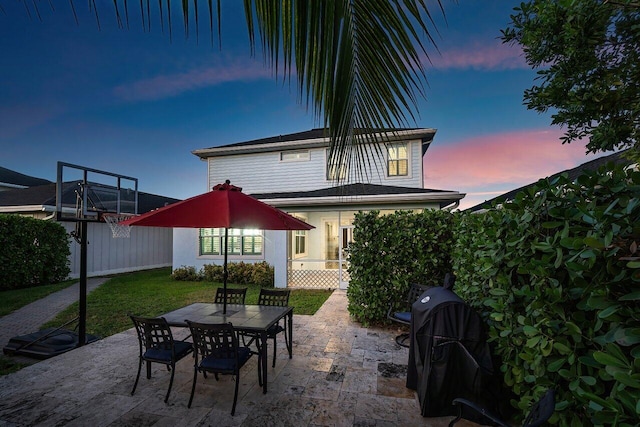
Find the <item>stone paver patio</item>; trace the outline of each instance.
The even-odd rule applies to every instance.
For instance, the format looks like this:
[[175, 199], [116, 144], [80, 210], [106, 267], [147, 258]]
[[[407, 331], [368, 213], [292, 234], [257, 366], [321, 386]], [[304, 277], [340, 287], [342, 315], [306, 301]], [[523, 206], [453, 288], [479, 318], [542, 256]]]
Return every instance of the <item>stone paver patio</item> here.
[[[151, 379], [147, 380], [143, 371], [135, 395], [130, 395], [137, 367], [138, 342], [133, 329], [115, 335], [53, 358], [36, 363], [16, 373], [0, 378], [0, 426], [232, 426], [421, 426], [446, 427], [452, 417], [422, 418], [415, 392], [405, 387], [408, 350], [397, 346], [394, 339], [398, 331], [375, 328], [365, 328], [350, 319], [347, 310], [346, 292], [337, 290], [314, 316], [294, 315], [294, 357], [288, 360], [284, 342], [279, 342], [276, 368], [269, 367], [268, 394], [263, 394], [257, 382], [257, 358], [253, 358], [241, 371], [239, 398], [235, 416], [230, 415], [233, 392], [233, 379], [229, 376], [198, 378], [196, 393], [191, 409], [187, 408], [193, 373], [193, 365], [189, 357], [178, 363], [174, 384], [168, 403], [163, 402], [170, 375], [163, 366], [154, 364]], [[177, 329], [176, 338], [186, 336], [186, 331]]]

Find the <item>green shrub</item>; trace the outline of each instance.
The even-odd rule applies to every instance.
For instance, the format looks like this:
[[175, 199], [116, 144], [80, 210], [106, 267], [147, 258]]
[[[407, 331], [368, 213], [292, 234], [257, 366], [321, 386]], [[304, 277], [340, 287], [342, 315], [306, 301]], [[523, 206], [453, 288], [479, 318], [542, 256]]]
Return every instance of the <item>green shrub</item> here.
[[171, 276], [173, 280], [180, 281], [198, 281], [203, 280], [204, 276], [201, 271], [196, 271], [195, 266], [183, 266], [172, 271]]
[[349, 270], [351, 278], [347, 292], [349, 313], [364, 324], [385, 322], [389, 304], [405, 301], [410, 286], [414, 283], [425, 285], [441, 285], [446, 273], [451, 271], [451, 253], [454, 244], [453, 229], [455, 222], [455, 215], [447, 211], [427, 210], [421, 213], [402, 211], [389, 215], [380, 216], [377, 211], [356, 214], [354, 221], [354, 232], [353, 241], [348, 249], [350, 265]]
[[[227, 263], [228, 277], [227, 283], [243, 284], [253, 284], [265, 287], [273, 287], [274, 279], [274, 269], [267, 263], [263, 261], [256, 263], [246, 263], [242, 262], [234, 263]], [[214, 264], [206, 264], [200, 272], [196, 272], [195, 267], [184, 267], [174, 270], [172, 277], [176, 280], [194, 281], [201, 280], [220, 283], [223, 282], [223, 266]]]
[[638, 287], [640, 276], [637, 245], [640, 240], [640, 173], [609, 165], [610, 169], [584, 174], [573, 183], [565, 175], [552, 182], [543, 179], [536, 186], [518, 194], [514, 201], [485, 214], [463, 216], [457, 229], [457, 241], [454, 253], [454, 270], [457, 277], [456, 292], [482, 313], [489, 325], [491, 341], [496, 355], [501, 359], [505, 385], [513, 394], [512, 406], [518, 408], [518, 413], [526, 413], [529, 404], [548, 388], [556, 388], [556, 411], [551, 423], [563, 425], [637, 425], [640, 414], [640, 294]]
[[269, 265], [268, 263], [263, 261], [263, 262], [253, 264], [253, 270], [251, 276], [251, 283], [258, 285], [265, 288], [274, 287], [274, 268]]
[[67, 278], [70, 271], [68, 258], [70, 254], [69, 243], [69, 238], [64, 228], [59, 223], [15, 215], [0, 214], [0, 267], [0, 290], [7, 290], [60, 282]]
[[204, 280], [211, 282], [219, 282], [217, 283], [223, 282], [223, 266], [214, 264], [205, 264], [203, 268], [204, 272]]

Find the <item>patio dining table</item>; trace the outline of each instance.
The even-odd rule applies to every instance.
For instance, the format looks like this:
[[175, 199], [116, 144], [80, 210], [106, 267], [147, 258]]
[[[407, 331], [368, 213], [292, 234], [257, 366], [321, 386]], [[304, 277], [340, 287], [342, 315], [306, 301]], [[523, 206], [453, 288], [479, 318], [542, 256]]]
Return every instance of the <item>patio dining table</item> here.
[[165, 318], [170, 326], [179, 327], [187, 327], [185, 320], [202, 323], [232, 323], [235, 330], [239, 332], [249, 332], [260, 335], [259, 353], [262, 373], [263, 393], [267, 393], [267, 380], [268, 376], [267, 363], [267, 346], [268, 330], [280, 320], [286, 317], [288, 332], [288, 341], [289, 357], [292, 358], [292, 335], [293, 307], [268, 306], [262, 305], [250, 305], [228, 304], [226, 308], [226, 314], [223, 313], [224, 308], [222, 303], [194, 303], [159, 316]]

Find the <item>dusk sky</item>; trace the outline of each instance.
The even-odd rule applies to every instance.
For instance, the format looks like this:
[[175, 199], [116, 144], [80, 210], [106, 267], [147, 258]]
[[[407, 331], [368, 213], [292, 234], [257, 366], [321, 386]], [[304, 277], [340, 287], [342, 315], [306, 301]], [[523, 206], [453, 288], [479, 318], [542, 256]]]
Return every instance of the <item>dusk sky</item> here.
[[[112, 2], [98, 1], [100, 29], [86, 2], [74, 2], [80, 24], [76, 23], [68, 2], [37, 2], [42, 20], [21, 2], [0, 1], [0, 148], [0, 165], [21, 173], [55, 181], [57, 160], [136, 177], [141, 191], [183, 199], [206, 191], [206, 164], [191, 154], [192, 150], [307, 130], [321, 126], [304, 104], [299, 104], [295, 85], [277, 78], [263, 64], [261, 52], [251, 58], [241, 1], [222, 1], [222, 49], [218, 48], [217, 33], [212, 47], [207, 16], [200, 15], [200, 33], [197, 39], [194, 27], [185, 39], [181, 16], [176, 8], [171, 41], [166, 27], [162, 33], [157, 16], [157, 2], [152, 2], [151, 31], [143, 30], [136, 2], [130, 2], [129, 29], [118, 29]], [[523, 91], [534, 83], [535, 73], [526, 64], [518, 47], [500, 44], [500, 30], [508, 25], [510, 12], [520, 1], [444, 0], [446, 23], [434, 2], [430, 1], [438, 32], [434, 34], [440, 52], [428, 45], [432, 64], [425, 61], [427, 73], [426, 99], [420, 101], [417, 120], [411, 127], [437, 128], [435, 138], [424, 159], [424, 187], [467, 193], [461, 204], [463, 209], [556, 172], [574, 167], [598, 156], [585, 156], [584, 143], [560, 144], [561, 128], [550, 126], [550, 116], [527, 110], [522, 103]], [[49, 3], [57, 7], [52, 13]]]

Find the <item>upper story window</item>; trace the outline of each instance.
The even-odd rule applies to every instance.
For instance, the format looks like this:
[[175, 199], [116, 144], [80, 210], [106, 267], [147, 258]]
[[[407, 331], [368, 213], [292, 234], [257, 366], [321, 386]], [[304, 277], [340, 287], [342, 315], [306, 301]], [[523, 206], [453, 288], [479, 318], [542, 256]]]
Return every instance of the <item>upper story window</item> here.
[[280, 161], [285, 162], [307, 161], [310, 160], [310, 154], [309, 150], [298, 150], [296, 151], [285, 151], [280, 153]]
[[342, 180], [346, 179], [347, 173], [347, 168], [346, 163], [344, 163], [343, 159], [331, 159], [329, 149], [326, 152], [326, 176], [327, 180]]
[[388, 163], [387, 174], [389, 177], [398, 176], [407, 176], [409, 168], [408, 150], [407, 143], [400, 143], [396, 144], [392, 144], [387, 147], [387, 153]]
[[[227, 253], [230, 255], [262, 255], [263, 235], [261, 230], [251, 229], [228, 229], [228, 236]], [[221, 250], [224, 243], [224, 229], [216, 228], [201, 228], [199, 236], [199, 249], [200, 255], [222, 255]]]

